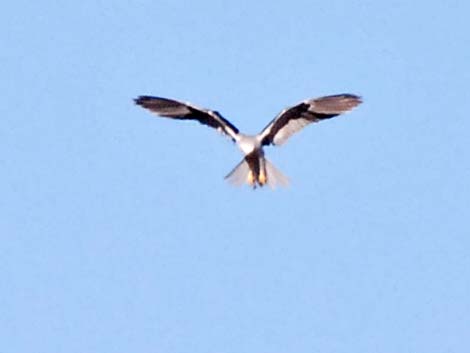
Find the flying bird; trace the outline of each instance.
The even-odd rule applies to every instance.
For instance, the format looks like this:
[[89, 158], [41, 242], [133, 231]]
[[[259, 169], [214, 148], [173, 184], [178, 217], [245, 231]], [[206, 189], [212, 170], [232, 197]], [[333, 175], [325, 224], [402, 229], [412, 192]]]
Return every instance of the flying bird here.
[[195, 120], [202, 124], [214, 128], [231, 139], [240, 149], [244, 155], [244, 159], [224, 178], [235, 185], [248, 184], [254, 188], [268, 185], [273, 188], [279, 185], [288, 186], [288, 179], [265, 158], [263, 147], [271, 145], [278, 146], [283, 144], [291, 136], [309, 124], [332, 118], [350, 110], [362, 103], [361, 97], [353, 94], [339, 94], [305, 100], [282, 111], [257, 135], [241, 134], [237, 128], [217, 111], [200, 108], [192, 104], [165, 98], [150, 96], [140, 96], [134, 100], [137, 105], [141, 106], [162, 117], [183, 120]]

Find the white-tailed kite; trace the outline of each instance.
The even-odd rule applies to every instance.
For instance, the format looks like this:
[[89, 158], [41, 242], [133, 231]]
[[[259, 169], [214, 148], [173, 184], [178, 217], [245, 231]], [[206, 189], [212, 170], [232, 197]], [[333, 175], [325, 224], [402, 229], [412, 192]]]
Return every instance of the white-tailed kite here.
[[288, 179], [265, 158], [263, 147], [270, 145], [281, 145], [292, 135], [310, 123], [317, 122], [337, 116], [350, 110], [362, 103], [361, 97], [351, 94], [338, 94], [305, 100], [294, 106], [285, 109], [281, 112], [257, 135], [247, 135], [240, 133], [238, 129], [216, 111], [200, 108], [189, 103], [185, 103], [170, 99], [150, 96], [141, 96], [135, 99], [135, 103], [163, 117], [184, 120], [196, 120], [200, 123], [214, 128], [231, 138], [238, 146], [245, 155], [244, 159], [225, 177], [231, 184], [241, 185], [245, 182], [254, 188], [263, 186], [267, 184], [273, 188], [278, 185], [284, 186], [288, 185]]

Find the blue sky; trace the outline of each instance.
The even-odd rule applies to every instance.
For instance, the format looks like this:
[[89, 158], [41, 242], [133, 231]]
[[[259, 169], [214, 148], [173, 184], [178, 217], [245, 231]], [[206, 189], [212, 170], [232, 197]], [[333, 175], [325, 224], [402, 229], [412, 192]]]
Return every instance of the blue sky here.
[[[469, 181], [470, 40], [468, 26], [469, 3], [462, 1], [256, 1], [70, 1], [23, 1], [5, 3], [0, 16], [1, 59], [0, 199], [0, 352], [81, 352], [239, 352], [363, 352], [463, 352], [470, 346]], [[160, 119], [133, 105], [132, 99], [143, 93], [179, 99], [218, 110], [245, 132], [256, 133], [282, 109], [306, 98], [345, 92], [363, 95], [364, 104], [348, 115], [308, 127], [281, 148], [268, 148], [267, 157], [292, 180], [290, 188], [273, 191], [231, 187], [222, 178], [242, 157], [229, 140], [200, 125]]]

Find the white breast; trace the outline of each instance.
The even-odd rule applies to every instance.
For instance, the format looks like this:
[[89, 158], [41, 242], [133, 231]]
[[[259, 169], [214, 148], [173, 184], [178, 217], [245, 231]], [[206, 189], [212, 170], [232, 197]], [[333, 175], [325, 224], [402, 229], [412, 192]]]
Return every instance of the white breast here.
[[251, 136], [243, 136], [238, 142], [238, 146], [245, 155], [252, 153], [255, 149], [259, 147], [259, 144], [256, 138]]

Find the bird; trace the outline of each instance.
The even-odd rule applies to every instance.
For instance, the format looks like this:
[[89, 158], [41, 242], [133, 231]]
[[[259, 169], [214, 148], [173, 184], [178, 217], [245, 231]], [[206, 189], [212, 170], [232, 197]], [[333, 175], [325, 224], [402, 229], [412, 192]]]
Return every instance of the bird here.
[[279, 146], [286, 142], [292, 135], [311, 123], [319, 122], [339, 115], [348, 112], [362, 103], [362, 97], [354, 94], [344, 93], [308, 99], [283, 110], [256, 135], [249, 135], [240, 132], [236, 126], [226, 119], [217, 111], [198, 107], [190, 103], [177, 100], [146, 95], [139, 96], [133, 100], [138, 105], [161, 117], [182, 120], [194, 120], [204, 125], [214, 128], [237, 144], [244, 156], [241, 162], [229, 173], [224, 178], [233, 185], [239, 186], [246, 183], [254, 189], [267, 185], [273, 188], [280, 186], [285, 186], [289, 185], [289, 179], [284, 175], [270, 162], [265, 158], [264, 147], [269, 146]]

